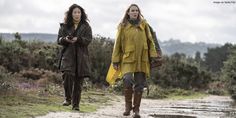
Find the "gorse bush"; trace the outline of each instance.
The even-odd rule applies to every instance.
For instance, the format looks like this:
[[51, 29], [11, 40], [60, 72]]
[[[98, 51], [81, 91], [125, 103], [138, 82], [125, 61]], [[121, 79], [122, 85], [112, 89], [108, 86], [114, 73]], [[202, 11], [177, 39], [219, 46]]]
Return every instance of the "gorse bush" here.
[[[58, 71], [58, 61], [59, 57], [58, 56], [62, 47], [55, 43], [49, 43], [37, 41], [28, 41], [20, 40], [6, 41], [1, 39], [0, 42], [0, 65], [1, 65], [11, 72], [17, 72], [31, 68], [36, 68], [49, 70], [54, 71]], [[91, 62], [92, 70], [92, 77], [95, 82], [100, 82], [104, 83], [106, 74], [111, 61], [111, 56], [113, 45], [113, 41], [104, 37], [98, 36], [99, 37], [95, 37], [89, 47], [90, 58], [92, 63]]]
[[0, 61], [0, 65], [4, 66], [5, 68], [11, 72], [18, 72], [21, 70], [33, 67], [36, 68], [41, 68], [51, 70], [56, 70], [56, 67], [57, 55], [59, 51], [59, 46], [55, 44], [49, 43], [45, 43], [37, 41], [31, 41], [31, 42], [20, 40], [6, 41], [2, 40], [1, 42], [0, 49], [0, 56], [1, 54]]
[[[27, 78], [31, 78], [33, 80], [37, 80], [43, 78], [47, 78], [40, 75], [46, 75], [39, 72], [49, 71], [49, 75], [51, 79], [50, 81], [40, 80], [39, 83], [47, 82], [60, 83], [62, 79], [58, 76], [56, 76], [59, 72], [57, 67], [59, 58], [58, 55], [62, 47], [56, 43], [50, 43], [38, 41], [27, 41], [18, 39], [10, 41], [4, 41], [0, 35], [0, 65], [7, 70], [7, 73], [22, 73], [23, 77]], [[217, 81], [222, 82], [218, 79], [215, 79], [214, 74], [206, 70], [209, 67], [201, 67], [207, 64], [210, 65], [211, 61], [201, 59], [200, 53], [196, 53], [196, 58], [187, 57], [183, 54], [177, 53], [170, 56], [164, 56], [163, 58], [164, 62], [162, 66], [156, 70], [153, 70], [152, 77], [148, 80], [151, 85], [157, 85], [162, 88], [168, 89], [177, 88], [188, 90], [204, 90], [208, 89], [208, 84], [217, 80]], [[105, 80], [108, 69], [111, 63], [111, 58], [114, 42], [114, 41], [108, 38], [100, 36], [95, 36], [89, 46], [89, 53], [91, 62], [92, 70], [91, 79], [93, 83], [99, 83], [102, 85], [107, 85]], [[230, 64], [225, 64], [225, 73], [223, 78], [233, 78], [233, 74], [229, 74], [234, 66], [232, 67], [228, 66], [233, 63], [233, 59], [226, 62]], [[122, 91], [122, 80], [114, 89], [118, 91]], [[233, 94], [234, 86], [234, 81], [231, 80], [231, 88], [230, 90]], [[211, 89], [211, 93], [221, 94]], [[217, 50], [210, 50], [213, 55], [214, 51], [218, 51], [218, 47]], [[0, 75], [4, 78], [6, 78], [7, 74], [5, 75]], [[219, 50], [224, 49], [230, 49], [228, 48], [219, 48]], [[227, 45], [224, 47], [232, 47], [231, 45]], [[210, 54], [206, 54], [209, 59]]]
[[13, 83], [12, 82], [13, 77], [12, 74], [7, 71], [4, 67], [0, 65], [0, 95], [3, 94], [9, 93], [10, 92], [16, 89], [15, 88], [15, 87]]
[[211, 81], [211, 77], [210, 73], [206, 72], [207, 71], [200, 70], [200, 68], [193, 64], [187, 62], [183, 59], [178, 58], [178, 59], [175, 57], [164, 57], [164, 62], [165, 62], [162, 67], [158, 70], [154, 71], [152, 74], [152, 80], [154, 84], [158, 84], [160, 86], [164, 88], [174, 88], [189, 89], [193, 89], [197, 90], [201, 89], [205, 89], [207, 88], [210, 81]]
[[91, 62], [92, 76], [94, 84], [95, 83], [99, 83], [106, 84], [106, 82], [105, 80], [107, 72], [111, 63], [111, 58], [114, 42], [110, 39], [105, 38], [105, 37], [98, 36], [94, 38], [92, 42], [89, 46], [89, 51]]

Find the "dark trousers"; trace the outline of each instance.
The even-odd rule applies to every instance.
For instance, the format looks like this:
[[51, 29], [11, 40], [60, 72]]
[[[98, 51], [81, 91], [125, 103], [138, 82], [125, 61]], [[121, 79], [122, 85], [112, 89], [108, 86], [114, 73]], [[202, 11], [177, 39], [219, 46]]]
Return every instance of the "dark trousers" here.
[[128, 73], [124, 74], [123, 78], [124, 84], [124, 88], [132, 88], [135, 90], [133, 91], [139, 92], [143, 92], [144, 86], [145, 88], [146, 80], [145, 73], [141, 72], [136, 72], [132, 73]]
[[64, 72], [62, 76], [63, 78], [63, 83], [65, 94], [65, 99], [69, 102], [73, 101], [72, 102], [73, 107], [79, 107], [79, 105], [81, 97], [82, 88], [84, 79], [83, 77], [76, 78], [75, 75], [69, 72]]

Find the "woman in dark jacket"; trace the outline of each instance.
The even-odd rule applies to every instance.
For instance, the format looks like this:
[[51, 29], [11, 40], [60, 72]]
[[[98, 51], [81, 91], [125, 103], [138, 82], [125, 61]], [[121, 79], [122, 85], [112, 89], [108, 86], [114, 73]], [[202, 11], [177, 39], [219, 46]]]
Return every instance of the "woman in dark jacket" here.
[[81, 98], [81, 94], [83, 81], [85, 77], [90, 77], [90, 64], [88, 52], [88, 46], [92, 40], [92, 31], [90, 26], [88, 23], [87, 15], [82, 7], [76, 4], [72, 4], [74, 5], [70, 6], [69, 10], [66, 15], [65, 21], [66, 22], [61, 24], [58, 35], [58, 39], [57, 40], [58, 44], [63, 46], [62, 55], [62, 57], [60, 63], [60, 71], [63, 73], [62, 78], [63, 76], [63, 81], [65, 93], [65, 100], [63, 103], [64, 106], [68, 106], [72, 103], [72, 109], [80, 111], [79, 107], [79, 103]]

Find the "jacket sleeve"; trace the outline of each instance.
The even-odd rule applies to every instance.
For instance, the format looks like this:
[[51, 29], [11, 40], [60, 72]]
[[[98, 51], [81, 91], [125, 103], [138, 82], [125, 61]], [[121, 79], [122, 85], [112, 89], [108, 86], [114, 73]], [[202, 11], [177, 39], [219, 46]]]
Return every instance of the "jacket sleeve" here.
[[149, 48], [149, 51], [150, 57], [157, 57], [157, 55], [158, 57], [157, 52], [155, 48], [154, 39], [153, 38], [150, 30], [148, 25], [147, 23], [145, 27], [147, 38], [148, 41], [146, 42], [149, 44], [147, 44]]
[[80, 45], [84, 46], [88, 46], [89, 44], [92, 40], [92, 30], [90, 26], [88, 26], [90, 25], [86, 26], [84, 33], [81, 33], [83, 34], [79, 37], [78, 38], [78, 42], [76, 42]]
[[120, 63], [121, 61], [122, 51], [122, 47], [121, 43], [123, 35], [122, 32], [122, 26], [119, 26], [118, 29], [116, 36], [115, 43], [113, 48], [112, 59], [112, 63]]
[[65, 40], [66, 35], [64, 27], [64, 24], [60, 24], [60, 27], [58, 33], [57, 42], [59, 45], [66, 46], [70, 44]]

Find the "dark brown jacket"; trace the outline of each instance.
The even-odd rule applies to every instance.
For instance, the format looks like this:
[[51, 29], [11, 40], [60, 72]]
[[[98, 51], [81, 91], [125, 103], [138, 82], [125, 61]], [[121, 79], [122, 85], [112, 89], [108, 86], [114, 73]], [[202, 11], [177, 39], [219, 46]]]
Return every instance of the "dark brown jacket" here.
[[[73, 32], [73, 28], [68, 29], [65, 24], [61, 24], [58, 35], [58, 37], [57, 41], [59, 45], [62, 45], [65, 50], [64, 51], [62, 55], [60, 66], [60, 70], [63, 72], [64, 71], [69, 71], [75, 74], [77, 69], [78, 77], [89, 77], [91, 72], [90, 58], [89, 57], [88, 50], [88, 46], [92, 40], [92, 31], [90, 25], [87, 23], [84, 24], [81, 24], [77, 31], [77, 35], [78, 41], [73, 44], [71, 44], [65, 41], [65, 37], [72, 33]], [[77, 54], [77, 58], [76, 60], [76, 56]]]

